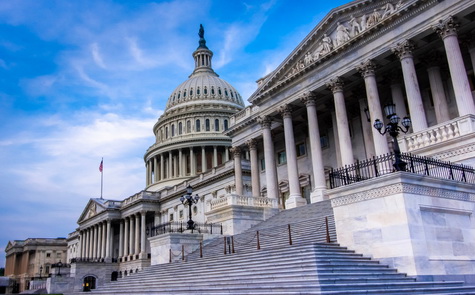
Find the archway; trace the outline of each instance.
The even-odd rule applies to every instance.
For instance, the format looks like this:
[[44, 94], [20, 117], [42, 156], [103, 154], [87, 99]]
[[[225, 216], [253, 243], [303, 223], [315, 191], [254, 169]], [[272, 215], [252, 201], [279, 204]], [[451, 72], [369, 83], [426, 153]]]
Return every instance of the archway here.
[[91, 291], [91, 290], [96, 288], [96, 278], [93, 276], [88, 276], [84, 278], [83, 285], [83, 292], [87, 292]]

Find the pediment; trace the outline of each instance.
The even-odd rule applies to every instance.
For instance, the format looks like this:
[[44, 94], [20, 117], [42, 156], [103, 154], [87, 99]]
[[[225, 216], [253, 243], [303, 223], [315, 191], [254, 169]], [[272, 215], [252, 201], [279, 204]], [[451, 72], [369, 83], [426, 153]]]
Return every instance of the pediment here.
[[249, 99], [250, 103], [259, 102], [260, 98], [268, 94], [271, 89], [287, 83], [291, 80], [314, 68], [319, 64], [340, 53], [356, 42], [369, 37], [380, 29], [401, 16], [411, 7], [425, 0], [386, 0], [382, 1], [362, 0], [348, 3], [332, 10], [293, 51], [272, 73], [259, 81], [258, 89], [253, 93]]
[[78, 218], [78, 223], [80, 223], [89, 219], [95, 216], [104, 211], [105, 211], [105, 206], [99, 201], [95, 199], [90, 199], [88, 203], [80, 216], [79, 220]]

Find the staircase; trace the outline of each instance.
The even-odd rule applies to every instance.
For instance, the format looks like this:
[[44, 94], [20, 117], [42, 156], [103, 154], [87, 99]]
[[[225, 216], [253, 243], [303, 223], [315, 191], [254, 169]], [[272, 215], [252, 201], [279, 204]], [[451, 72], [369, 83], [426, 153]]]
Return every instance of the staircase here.
[[[334, 223], [332, 218], [328, 218], [328, 231], [324, 216], [331, 215], [332, 211], [328, 201], [284, 211], [266, 221], [231, 239], [216, 238], [203, 247], [202, 256], [196, 251], [187, 255], [185, 261], [155, 265], [114, 282], [107, 283], [91, 293], [96, 294], [219, 294], [382, 294], [475, 294], [475, 287], [465, 287], [462, 282], [420, 282], [374, 260], [363, 256], [336, 244]], [[331, 243], [325, 243], [329, 235]]]

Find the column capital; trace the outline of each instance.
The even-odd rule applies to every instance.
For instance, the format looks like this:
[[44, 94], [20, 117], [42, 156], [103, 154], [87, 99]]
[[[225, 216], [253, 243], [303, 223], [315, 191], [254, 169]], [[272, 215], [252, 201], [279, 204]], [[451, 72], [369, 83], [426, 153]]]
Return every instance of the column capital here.
[[312, 106], [316, 105], [316, 96], [311, 92], [305, 92], [305, 93], [301, 95], [299, 99], [303, 103], [308, 107], [308, 106]]
[[452, 16], [450, 16], [444, 20], [440, 20], [437, 24], [433, 25], [432, 28], [442, 39], [444, 39], [449, 36], [457, 36], [457, 32], [459, 25], [457, 21], [456, 23], [456, 18]]
[[415, 48], [416, 47], [414, 42], [410, 40], [405, 40], [397, 43], [391, 50], [394, 54], [398, 56], [401, 61], [404, 58], [413, 57], [412, 53]]
[[247, 141], [246, 142], [246, 143], [250, 150], [255, 150], [257, 147], [257, 140], [254, 138], [251, 139]]
[[270, 129], [272, 122], [272, 118], [268, 116], [262, 116], [257, 119], [258, 123], [260, 124], [263, 129]]
[[343, 81], [341, 78], [342, 77], [337, 77], [330, 79], [326, 84], [326, 86], [334, 93], [343, 91], [344, 82]]
[[241, 154], [241, 148], [237, 146], [234, 147], [233, 146], [230, 150], [232, 154], [233, 152], [234, 157], [239, 157]]
[[375, 71], [377, 67], [376, 63], [375, 63], [371, 60], [367, 60], [363, 62], [362, 62], [356, 67], [357, 71], [359, 71], [361, 75], [365, 78], [369, 76], [373, 76], [375, 75]]
[[280, 114], [281, 114], [283, 118], [291, 118], [292, 114], [292, 107], [290, 105], [286, 104], [281, 106], [280, 106], [278, 110]]

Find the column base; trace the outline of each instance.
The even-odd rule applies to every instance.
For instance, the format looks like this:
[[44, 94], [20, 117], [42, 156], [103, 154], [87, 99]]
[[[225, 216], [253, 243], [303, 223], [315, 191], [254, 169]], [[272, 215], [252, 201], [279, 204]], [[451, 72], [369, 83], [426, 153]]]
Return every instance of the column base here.
[[288, 199], [287, 199], [285, 203], [285, 207], [288, 209], [294, 208], [307, 205], [307, 202], [305, 198], [304, 198], [300, 195], [290, 195]]
[[326, 188], [315, 188], [311, 193], [310, 195], [311, 203], [314, 203], [329, 199], [328, 198], [328, 197], [326, 194], [325, 196]]

